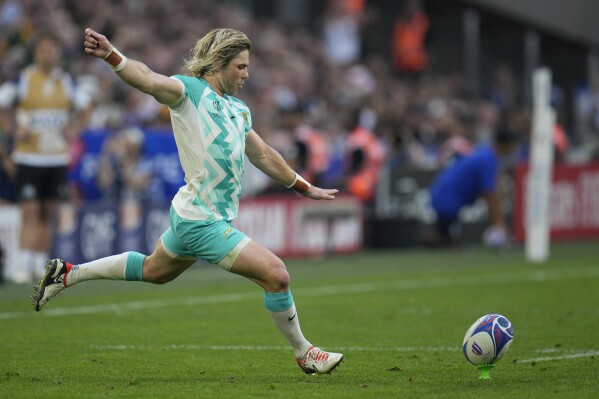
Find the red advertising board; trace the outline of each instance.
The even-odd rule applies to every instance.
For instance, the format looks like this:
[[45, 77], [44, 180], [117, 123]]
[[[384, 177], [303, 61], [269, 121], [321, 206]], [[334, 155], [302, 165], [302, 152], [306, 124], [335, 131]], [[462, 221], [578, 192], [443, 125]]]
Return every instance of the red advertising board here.
[[[581, 165], [572, 165], [558, 164], [554, 166], [553, 171], [551, 194], [549, 205], [551, 233], [551, 239], [565, 239], [599, 237], [599, 162]], [[525, 197], [528, 171], [528, 165], [524, 164], [517, 168], [515, 178], [514, 232], [518, 240], [523, 241], [525, 237], [526, 205]]]
[[316, 201], [296, 196], [274, 196], [251, 199], [242, 199], [237, 219], [233, 222], [236, 227], [250, 237], [268, 248], [280, 256], [302, 256], [323, 254], [327, 252], [344, 253], [356, 251], [363, 247], [363, 222], [362, 205], [357, 199], [347, 196], [339, 196], [333, 201]]

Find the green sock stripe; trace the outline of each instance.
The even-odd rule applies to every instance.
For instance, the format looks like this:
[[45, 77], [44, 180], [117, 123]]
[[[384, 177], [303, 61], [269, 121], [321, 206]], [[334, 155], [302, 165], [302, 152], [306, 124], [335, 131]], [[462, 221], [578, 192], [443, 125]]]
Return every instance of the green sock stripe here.
[[126, 263], [125, 272], [125, 280], [130, 281], [143, 281], [143, 266], [145, 255], [140, 253], [131, 251], [128, 255]]
[[276, 312], [281, 312], [286, 310], [290, 308], [293, 304], [293, 298], [289, 290], [282, 293], [276, 293], [264, 292], [264, 302], [265, 306], [269, 311]]

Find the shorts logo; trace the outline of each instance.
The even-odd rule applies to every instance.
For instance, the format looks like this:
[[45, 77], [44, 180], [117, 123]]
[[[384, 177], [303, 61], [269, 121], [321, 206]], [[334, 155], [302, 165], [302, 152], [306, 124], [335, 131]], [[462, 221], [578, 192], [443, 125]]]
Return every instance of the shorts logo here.
[[231, 227], [228, 227], [224, 233], [225, 239], [228, 240], [230, 236], [229, 235], [230, 231], [231, 233]]
[[36, 187], [32, 184], [27, 183], [22, 187], [21, 192], [21, 196], [22, 198], [27, 200], [31, 199], [35, 199], [37, 196], [37, 191]]

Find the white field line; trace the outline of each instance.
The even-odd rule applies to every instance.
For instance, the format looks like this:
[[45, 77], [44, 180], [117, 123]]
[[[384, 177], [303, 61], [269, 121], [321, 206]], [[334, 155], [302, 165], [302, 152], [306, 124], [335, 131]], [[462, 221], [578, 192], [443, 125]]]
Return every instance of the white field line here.
[[[229, 345], [188, 345], [174, 344], [163, 346], [123, 345], [90, 345], [90, 349], [105, 351], [114, 350], [124, 351], [133, 350], [149, 350], [153, 351], [160, 350], [196, 350], [200, 351], [204, 350], [223, 351], [290, 351], [289, 347], [285, 346], [277, 346]], [[334, 350], [346, 353], [357, 352], [461, 352], [461, 348], [457, 347], [447, 347], [441, 346], [439, 347], [343, 347], [327, 348], [330, 350]], [[550, 361], [567, 360], [589, 357], [599, 355], [599, 350], [587, 350], [582, 352], [573, 352], [560, 355], [539, 357], [527, 359], [517, 360], [514, 363], [533, 363]], [[538, 352], [548, 352], [553, 351], [553, 349], [539, 349]]]
[[[599, 267], [559, 270], [542, 270], [514, 273], [508, 273], [480, 276], [474, 274], [466, 276], [445, 277], [405, 280], [374, 283], [335, 285], [293, 290], [297, 296], [315, 296], [368, 293], [379, 291], [403, 291], [408, 290], [453, 287], [476, 286], [487, 284], [501, 284], [572, 279], [591, 278], [599, 278]], [[255, 292], [200, 296], [159, 300], [135, 301], [128, 302], [85, 306], [63, 307], [44, 309], [40, 314], [46, 316], [71, 316], [75, 315], [105, 313], [121, 314], [130, 311], [171, 307], [191, 306], [237, 302], [248, 300], [255, 300], [260, 296]], [[17, 312], [0, 312], [0, 319], [12, 319], [37, 316], [36, 312], [15, 311]]]
[[[287, 346], [281, 346], [227, 345], [186, 345], [175, 344], [171, 345], [161, 346], [127, 345], [90, 345], [90, 349], [103, 350], [150, 350], [154, 351], [159, 350], [204, 350], [227, 351], [236, 351], [240, 350], [249, 351], [288, 351], [291, 349]], [[328, 349], [349, 352], [387, 352], [391, 351], [396, 352], [455, 352], [462, 350], [458, 347], [337, 347]]]
[[527, 359], [517, 360], [516, 363], [532, 363], [548, 361], [561, 360], [575, 359], [587, 357], [595, 356], [599, 355], [599, 350], [591, 350], [583, 352], [578, 352], [566, 354], [553, 356], [546, 356]]

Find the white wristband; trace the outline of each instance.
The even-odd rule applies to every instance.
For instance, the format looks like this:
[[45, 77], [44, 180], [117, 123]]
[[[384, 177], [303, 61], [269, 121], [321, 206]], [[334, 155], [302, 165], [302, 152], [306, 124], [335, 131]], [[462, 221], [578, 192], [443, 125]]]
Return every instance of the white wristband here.
[[295, 184], [297, 180], [299, 175], [296, 172], [295, 177], [292, 183], [288, 185], [286, 185], [286, 188], [290, 188]]

